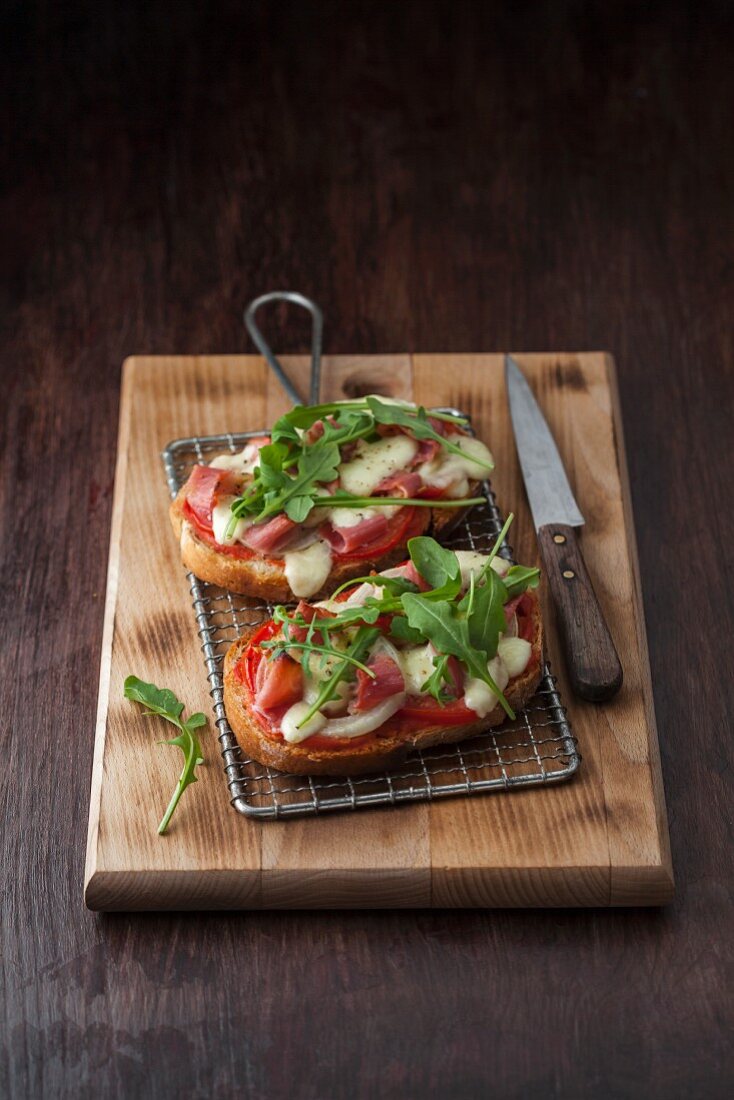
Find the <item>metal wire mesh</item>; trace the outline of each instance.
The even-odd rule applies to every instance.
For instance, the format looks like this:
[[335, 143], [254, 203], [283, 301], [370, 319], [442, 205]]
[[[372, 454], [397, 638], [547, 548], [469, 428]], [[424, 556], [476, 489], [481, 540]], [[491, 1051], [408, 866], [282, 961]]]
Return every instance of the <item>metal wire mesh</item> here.
[[[259, 600], [233, 594], [188, 574], [196, 623], [207, 673], [232, 805], [243, 814], [261, 819], [274, 819], [337, 810], [355, 810], [377, 805], [396, 805], [454, 795], [469, 795], [556, 783], [572, 777], [581, 761], [550, 667], [544, 662], [542, 679], [535, 695], [515, 720], [462, 743], [413, 753], [400, 767], [370, 776], [354, 778], [293, 776], [262, 765], [244, 756], [228, 723], [223, 706], [222, 662], [227, 649], [243, 630], [272, 617], [272, 606]], [[234, 454], [246, 441], [264, 432], [249, 432], [177, 439], [161, 452], [171, 496], [175, 495], [188, 476], [192, 466], [228, 449]], [[453, 549], [489, 549], [504, 523], [489, 483], [484, 484], [487, 508], [476, 508], [442, 541]], [[512, 549], [506, 543], [499, 553], [512, 561]]]

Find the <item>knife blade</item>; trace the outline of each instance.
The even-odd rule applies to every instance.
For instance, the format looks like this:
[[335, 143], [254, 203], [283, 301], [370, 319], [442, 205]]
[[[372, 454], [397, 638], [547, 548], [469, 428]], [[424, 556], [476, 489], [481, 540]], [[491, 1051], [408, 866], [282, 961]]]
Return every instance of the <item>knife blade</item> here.
[[537, 535], [542, 560], [556, 607], [561, 636], [564, 644], [566, 664], [573, 689], [581, 698], [595, 702], [607, 701], [619, 690], [623, 679], [623, 670], [613, 641], [586, 567], [575, 529], [584, 525], [584, 518], [577, 504], [555, 441], [546, 420], [522, 371], [511, 355], [505, 355], [505, 374], [510, 412], [522, 474]]

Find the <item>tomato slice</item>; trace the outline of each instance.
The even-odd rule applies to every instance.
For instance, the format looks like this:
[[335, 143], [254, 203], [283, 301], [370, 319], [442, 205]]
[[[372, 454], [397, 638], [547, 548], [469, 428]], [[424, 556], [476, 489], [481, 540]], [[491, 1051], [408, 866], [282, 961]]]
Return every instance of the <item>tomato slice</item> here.
[[[220, 553], [230, 557], [242, 560], [248, 560], [259, 555], [253, 550], [241, 544], [227, 546], [217, 542], [210, 527], [205, 526], [186, 501], [183, 508], [184, 515], [194, 528], [199, 538]], [[275, 560], [271, 558], [266, 560]]]
[[398, 717], [408, 725], [428, 726], [433, 725], [444, 725], [449, 726], [467, 724], [476, 720], [477, 716], [476, 712], [467, 707], [462, 699], [445, 703], [443, 706], [430, 696], [409, 696], [405, 704], [398, 713]]

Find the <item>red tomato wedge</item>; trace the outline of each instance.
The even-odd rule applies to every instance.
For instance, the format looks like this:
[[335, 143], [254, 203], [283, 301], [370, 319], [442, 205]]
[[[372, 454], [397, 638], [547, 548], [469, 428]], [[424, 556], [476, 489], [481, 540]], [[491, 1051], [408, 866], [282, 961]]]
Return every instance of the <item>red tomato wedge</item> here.
[[300, 700], [303, 696], [304, 687], [302, 667], [288, 656], [284, 654], [274, 658], [261, 660], [257, 670], [255, 702], [258, 708], [267, 711], [282, 707], [289, 707]]
[[408, 696], [405, 704], [398, 713], [398, 717], [407, 724], [422, 726], [443, 725], [450, 726], [467, 724], [477, 720], [476, 712], [467, 707], [462, 700], [458, 700], [446, 703], [442, 706], [432, 696]]
[[[186, 501], [184, 505], [184, 515], [195, 529], [197, 535], [201, 540], [217, 550], [221, 554], [241, 560], [248, 560], [260, 555], [253, 550], [241, 544], [226, 546], [217, 542], [210, 527], [204, 526]], [[273, 560], [271, 557], [266, 560]]]

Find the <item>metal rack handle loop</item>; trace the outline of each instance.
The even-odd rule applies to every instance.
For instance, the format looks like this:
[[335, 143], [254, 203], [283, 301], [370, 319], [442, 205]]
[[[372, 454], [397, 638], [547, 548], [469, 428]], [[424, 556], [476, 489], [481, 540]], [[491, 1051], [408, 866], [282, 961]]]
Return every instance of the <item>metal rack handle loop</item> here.
[[250, 302], [244, 311], [244, 323], [255, 345], [265, 358], [289, 397], [296, 404], [305, 404], [265, 339], [255, 320], [255, 314], [262, 305], [274, 301], [286, 301], [300, 306], [310, 312], [312, 320], [311, 370], [310, 375], [309, 404], [317, 404], [319, 400], [323, 325], [323, 313], [315, 302], [297, 292], [285, 291], [276, 291], [262, 295]]

